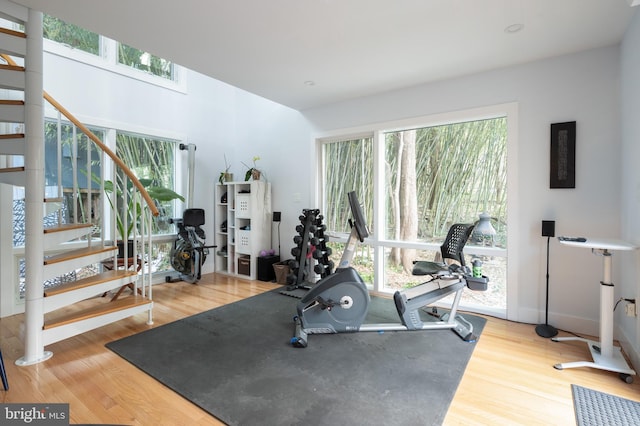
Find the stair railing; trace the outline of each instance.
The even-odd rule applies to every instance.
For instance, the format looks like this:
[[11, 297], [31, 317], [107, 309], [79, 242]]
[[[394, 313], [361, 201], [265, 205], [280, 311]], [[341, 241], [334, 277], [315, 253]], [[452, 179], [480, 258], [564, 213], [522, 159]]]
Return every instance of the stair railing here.
[[[158, 216], [159, 212], [154, 202], [144, 187], [127, 165], [112, 151], [92, 132], [65, 108], [44, 90], [43, 96], [50, 104], [71, 122], [99, 147], [101, 151], [108, 155], [118, 168], [122, 170], [140, 192], [152, 212], [153, 216]], [[16, 66], [18, 64], [8, 55], [4, 54], [0, 54], [0, 56], [10, 65]]]
[[[152, 234], [152, 216], [159, 216], [159, 211], [155, 203], [139, 180], [128, 166], [89, 129], [64, 107], [44, 90], [43, 97], [58, 112], [73, 124], [74, 144], [77, 136], [76, 129], [80, 130], [102, 153], [101, 168], [105, 161], [105, 155], [110, 158], [113, 165], [111, 172], [113, 187], [111, 201], [112, 241], [117, 241], [116, 234], [118, 220], [127, 229], [132, 225], [131, 239], [137, 244], [133, 244], [133, 253], [129, 253], [128, 243], [124, 242], [124, 268], [128, 268], [130, 259], [142, 258], [143, 264], [140, 286], [142, 295], [151, 298], [151, 271], [149, 266], [144, 267], [144, 258], [149, 259], [151, 254]], [[79, 193], [76, 177], [77, 163], [77, 156], [72, 156], [74, 172], [74, 190], [73, 199], [75, 200]], [[91, 179], [90, 144], [87, 148], [88, 159], [86, 167], [89, 181]], [[9, 65], [17, 66], [16, 62], [8, 55], [0, 53], [0, 57]], [[100, 185], [101, 193], [106, 195], [103, 168], [100, 173]], [[127, 208], [132, 202], [135, 209], [141, 208], [133, 216], [127, 215]], [[77, 218], [77, 202], [73, 202], [73, 209], [74, 219]], [[58, 195], [62, 196], [62, 182], [58, 180]], [[103, 245], [105, 241], [104, 222], [102, 226], [101, 238]], [[91, 203], [91, 185], [88, 183], [88, 203]], [[58, 166], [58, 176], [62, 175], [59, 161]], [[85, 210], [90, 212], [90, 204], [86, 204]], [[59, 132], [61, 120], [57, 119]], [[118, 203], [122, 203], [122, 208], [118, 209]], [[117, 188], [131, 188], [121, 191]], [[88, 238], [88, 244], [91, 244], [92, 238]], [[130, 220], [138, 222], [131, 225]], [[105, 217], [102, 210], [101, 219]], [[114, 265], [117, 260], [114, 254]], [[60, 142], [60, 133], [58, 138]]]
[[[145, 267], [145, 259], [149, 260], [151, 254], [152, 216], [158, 216], [159, 212], [155, 203], [139, 180], [120, 158], [115, 155], [95, 134], [78, 120], [58, 102], [45, 92], [44, 97], [60, 114], [68, 119], [74, 126], [74, 146], [78, 145], [75, 129], [79, 129], [103, 153], [101, 165], [105, 164], [105, 156], [110, 158], [113, 166], [110, 171], [111, 183], [111, 193], [105, 189], [105, 168], [100, 169], [100, 192], [110, 199], [111, 217], [111, 241], [117, 241], [120, 237], [123, 245], [120, 263], [126, 269], [136, 264], [136, 259], [141, 258], [143, 262], [140, 287], [143, 296], [151, 297], [151, 278], [149, 266]], [[87, 145], [87, 163], [83, 168], [87, 171], [88, 181], [92, 181], [91, 144]], [[76, 178], [77, 162], [77, 155], [72, 162], [74, 169], [74, 200], [79, 199], [79, 190]], [[91, 184], [87, 183], [88, 193], [85, 202], [85, 212], [91, 212]], [[75, 201], [73, 205], [74, 211], [74, 217], [77, 217], [77, 207], [79, 202]], [[118, 229], [125, 229], [124, 233], [118, 237]], [[105, 233], [101, 231], [101, 237], [104, 245], [105, 239]], [[132, 250], [126, 240], [134, 241]], [[105, 215], [101, 214], [101, 218], [105, 219]], [[118, 261], [114, 257], [114, 264]], [[105, 202], [100, 206], [104, 208]], [[126, 231], [131, 228], [131, 232]]]

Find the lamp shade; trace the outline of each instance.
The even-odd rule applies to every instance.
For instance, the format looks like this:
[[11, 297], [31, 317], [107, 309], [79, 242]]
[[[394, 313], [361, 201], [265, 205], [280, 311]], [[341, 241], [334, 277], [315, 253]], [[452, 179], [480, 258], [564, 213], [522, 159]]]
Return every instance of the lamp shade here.
[[485, 236], [496, 236], [496, 231], [491, 224], [490, 220], [491, 216], [486, 212], [479, 215], [479, 220], [474, 230], [474, 232], [480, 235]]

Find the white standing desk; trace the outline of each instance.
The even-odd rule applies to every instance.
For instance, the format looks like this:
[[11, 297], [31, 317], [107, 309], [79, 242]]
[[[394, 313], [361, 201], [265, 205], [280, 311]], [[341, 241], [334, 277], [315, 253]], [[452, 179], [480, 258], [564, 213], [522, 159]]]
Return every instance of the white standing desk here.
[[566, 368], [585, 367], [591, 367], [620, 373], [620, 377], [629, 384], [633, 381], [631, 376], [636, 375], [635, 371], [629, 367], [621, 352], [620, 347], [613, 347], [614, 286], [611, 280], [612, 251], [619, 250], [635, 250], [637, 247], [627, 242], [616, 239], [587, 238], [585, 242], [567, 241], [560, 240], [560, 243], [571, 247], [590, 248], [593, 254], [603, 256], [604, 267], [602, 280], [600, 284], [600, 342], [577, 337], [554, 337], [552, 341], [563, 341], [576, 340], [585, 342], [589, 347], [593, 361], [581, 361], [556, 364], [555, 368], [561, 370]]

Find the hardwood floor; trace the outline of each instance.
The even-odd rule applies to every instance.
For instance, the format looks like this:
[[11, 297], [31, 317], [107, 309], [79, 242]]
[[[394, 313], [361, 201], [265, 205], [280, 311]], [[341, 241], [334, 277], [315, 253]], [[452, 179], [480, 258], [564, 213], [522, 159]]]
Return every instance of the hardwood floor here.
[[[145, 374], [104, 347], [108, 342], [200, 312], [270, 290], [277, 285], [258, 281], [243, 281], [209, 273], [196, 285], [180, 282], [154, 286], [154, 325], [149, 327], [143, 314], [49, 346], [55, 355], [45, 362], [27, 367], [17, 367], [13, 362], [24, 354], [21, 333], [23, 314], [0, 319], [0, 343], [10, 384], [9, 392], [0, 391], [1, 402], [69, 403], [71, 423], [91, 423], [139, 425], [216, 425], [222, 424], [210, 415]], [[552, 365], [559, 362], [591, 359], [585, 343], [577, 342], [555, 343], [537, 336], [533, 325], [517, 324], [488, 317], [487, 324], [478, 342], [445, 420], [445, 425], [575, 425], [571, 388], [571, 383], [640, 401], [640, 377], [631, 386], [621, 381], [615, 373], [586, 368], [555, 370]]]

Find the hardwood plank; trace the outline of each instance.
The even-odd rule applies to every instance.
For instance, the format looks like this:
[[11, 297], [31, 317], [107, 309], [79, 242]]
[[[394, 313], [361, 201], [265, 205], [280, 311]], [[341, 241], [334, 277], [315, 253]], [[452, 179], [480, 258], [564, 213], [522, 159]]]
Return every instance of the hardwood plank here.
[[[54, 352], [54, 356], [45, 362], [27, 367], [17, 367], [13, 362], [23, 354], [22, 326], [24, 314], [0, 319], [0, 342], [11, 388], [9, 392], [0, 392], [1, 402], [57, 402], [70, 403], [71, 423], [103, 423], [137, 425], [222, 425], [219, 421], [144, 373], [104, 347], [106, 343], [210, 309], [270, 290], [275, 284], [237, 279], [209, 273], [196, 285], [183, 282], [154, 285], [154, 326], [146, 325], [146, 315], [142, 314], [51, 345], [46, 349]], [[562, 425], [575, 424], [570, 384], [577, 384], [634, 400], [640, 401], [640, 377], [631, 386], [621, 381], [615, 373], [586, 368], [555, 370], [552, 366], [558, 362], [586, 359], [590, 356], [586, 344], [579, 342], [555, 342], [536, 336], [535, 326], [490, 318], [479, 340], [445, 419], [444, 425]]]

